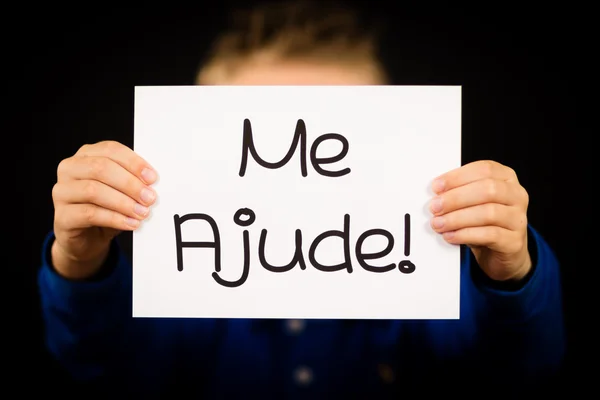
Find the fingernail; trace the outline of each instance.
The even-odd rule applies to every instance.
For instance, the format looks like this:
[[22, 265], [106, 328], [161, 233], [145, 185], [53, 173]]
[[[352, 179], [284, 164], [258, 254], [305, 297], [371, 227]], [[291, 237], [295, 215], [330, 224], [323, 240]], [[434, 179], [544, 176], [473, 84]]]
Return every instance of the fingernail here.
[[431, 211], [435, 213], [440, 212], [442, 209], [442, 200], [440, 197], [436, 197], [431, 201], [430, 206]]
[[148, 214], [149, 210], [149, 208], [137, 203], [136, 203], [134, 207], [134, 212], [138, 215], [144, 217]]
[[435, 217], [434, 219], [433, 217], [432, 223], [433, 227], [437, 229], [443, 228], [445, 222], [443, 217]]
[[131, 227], [136, 228], [139, 226], [140, 222], [140, 221], [133, 218], [127, 217], [125, 221], [127, 225]]
[[147, 184], [151, 184], [155, 182], [157, 178], [157, 176], [156, 172], [149, 168], [144, 168], [141, 173], [142, 177]]
[[439, 193], [443, 191], [445, 187], [445, 183], [443, 179], [439, 178], [438, 178], [434, 180], [432, 184], [432, 188], [435, 193]]
[[450, 240], [454, 238], [455, 234], [454, 230], [449, 232], [447, 232], [443, 233], [443, 238], [446, 240]]
[[152, 203], [155, 198], [155, 195], [153, 191], [147, 188], [143, 188], [140, 195], [141, 198], [144, 203], [148, 204]]

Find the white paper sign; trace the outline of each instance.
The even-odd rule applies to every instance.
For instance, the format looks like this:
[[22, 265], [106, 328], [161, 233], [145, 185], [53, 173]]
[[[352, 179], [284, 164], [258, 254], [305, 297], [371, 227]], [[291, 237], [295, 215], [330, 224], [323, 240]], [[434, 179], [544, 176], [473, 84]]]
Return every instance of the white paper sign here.
[[330, 86], [310, 87], [161, 86], [136, 88], [134, 150], [154, 166], [160, 177], [155, 186], [159, 199], [150, 217], [133, 235], [133, 316], [138, 317], [308, 318], [393, 319], [454, 319], [459, 317], [459, 247], [445, 243], [431, 228], [428, 205], [433, 195], [430, 188], [433, 178], [460, 165], [461, 117], [461, 86]]

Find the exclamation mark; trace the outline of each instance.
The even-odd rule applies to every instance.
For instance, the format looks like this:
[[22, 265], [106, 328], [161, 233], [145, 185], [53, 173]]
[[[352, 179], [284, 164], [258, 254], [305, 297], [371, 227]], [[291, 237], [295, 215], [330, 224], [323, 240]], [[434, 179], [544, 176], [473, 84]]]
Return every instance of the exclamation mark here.
[[404, 235], [405, 239], [404, 244], [404, 253], [407, 258], [410, 254], [410, 224], [410, 214], [406, 213], [404, 219], [405, 231]]
[[[410, 254], [410, 244], [411, 240], [410, 233], [411, 229], [410, 222], [410, 214], [406, 213], [404, 217], [404, 254], [407, 258]], [[403, 260], [398, 265], [399, 269], [402, 273], [409, 274], [415, 271], [416, 267], [410, 260]]]

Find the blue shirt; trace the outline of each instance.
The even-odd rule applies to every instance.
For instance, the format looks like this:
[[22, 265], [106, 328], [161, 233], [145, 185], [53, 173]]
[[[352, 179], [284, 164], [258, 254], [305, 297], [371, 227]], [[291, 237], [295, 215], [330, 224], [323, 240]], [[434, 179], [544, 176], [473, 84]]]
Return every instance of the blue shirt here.
[[529, 244], [534, 263], [532, 273], [516, 288], [499, 286], [484, 275], [469, 251], [463, 252], [461, 268], [460, 320], [259, 320], [237, 319], [160, 319], [132, 317], [132, 264], [115, 243], [111, 249], [113, 268], [107, 276], [95, 281], [69, 281], [58, 275], [51, 266], [49, 250], [55, 237], [50, 233], [44, 243], [42, 265], [38, 277], [48, 350], [75, 379], [112, 395], [138, 395], [152, 398], [167, 393], [172, 394], [198, 395], [203, 398], [365, 398], [396, 398], [410, 389], [417, 389], [423, 394], [440, 388], [446, 392], [476, 390], [483, 385], [491, 385], [485, 391], [520, 388], [523, 383], [538, 384], [559, 370], [565, 349], [559, 264], [552, 251], [540, 235], [529, 227]]

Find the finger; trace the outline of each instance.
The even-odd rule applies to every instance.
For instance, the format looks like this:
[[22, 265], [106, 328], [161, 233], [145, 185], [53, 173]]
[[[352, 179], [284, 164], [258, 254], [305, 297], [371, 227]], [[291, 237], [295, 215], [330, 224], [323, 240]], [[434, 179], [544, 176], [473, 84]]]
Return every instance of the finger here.
[[495, 203], [488, 203], [480, 205], [469, 207], [454, 211], [444, 215], [432, 218], [431, 225], [436, 232], [441, 233], [453, 231], [469, 227], [491, 226], [495, 226], [515, 231], [521, 230], [526, 226], [527, 222], [526, 215], [518, 208]]
[[477, 161], [470, 163], [448, 172], [438, 177], [433, 181], [432, 186], [433, 191], [438, 194], [479, 180], [488, 179], [494, 179], [514, 182], [518, 182], [517, 176], [513, 169], [494, 161], [484, 160], [486, 161]]
[[104, 141], [95, 144], [82, 146], [76, 154], [78, 156], [102, 157], [106, 157], [111, 159], [147, 184], [151, 184], [155, 182], [157, 178], [157, 174], [150, 164], [130, 148], [116, 141]]
[[92, 180], [72, 180], [67, 183], [59, 183], [54, 186], [53, 191], [53, 198], [55, 202], [60, 202], [74, 204], [94, 204], [100, 207], [112, 210], [129, 217], [140, 219], [145, 218], [149, 213], [149, 208], [143, 205], [138, 203], [130, 197], [115, 189], [101, 182]]
[[515, 253], [520, 250], [515, 247], [522, 243], [521, 234], [501, 227], [493, 226], [483, 226], [481, 227], [470, 227], [448, 232], [442, 234], [443, 238], [449, 243], [454, 244], [462, 244], [472, 246], [484, 246], [494, 251], [505, 253]]
[[144, 184], [142, 181], [111, 159], [105, 157], [87, 156], [83, 157], [77, 156], [65, 160], [61, 162], [61, 166], [59, 183], [65, 182], [66, 178], [78, 180], [95, 180], [103, 183], [121, 192], [130, 197], [139, 203], [147, 206], [153, 204], [156, 198], [156, 194], [152, 188]]
[[435, 215], [442, 215], [460, 209], [486, 203], [496, 203], [506, 205], [520, 205], [523, 201], [523, 196], [521, 192], [520, 186], [500, 180], [488, 179], [473, 182], [453, 189], [435, 197], [430, 204], [430, 210]]
[[140, 220], [125, 216], [115, 211], [100, 207], [93, 204], [70, 204], [65, 206], [57, 208], [55, 223], [59, 226], [66, 227], [69, 229], [82, 229], [92, 227], [96, 227], [111, 228], [119, 230], [135, 230], [140, 224]]

